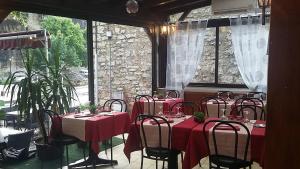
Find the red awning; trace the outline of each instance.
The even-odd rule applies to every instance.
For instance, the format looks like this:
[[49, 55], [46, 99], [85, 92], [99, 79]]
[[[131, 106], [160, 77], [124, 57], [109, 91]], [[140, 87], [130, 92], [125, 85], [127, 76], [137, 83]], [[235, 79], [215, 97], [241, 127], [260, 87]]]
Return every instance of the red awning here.
[[[44, 30], [40, 30], [36, 31], [19, 32], [13, 33], [6, 33], [0, 34], [0, 50], [7, 50], [33, 48], [33, 49], [38, 48], [43, 48], [45, 47], [45, 43]], [[47, 34], [48, 42], [48, 47], [50, 47], [50, 41], [49, 34]]]

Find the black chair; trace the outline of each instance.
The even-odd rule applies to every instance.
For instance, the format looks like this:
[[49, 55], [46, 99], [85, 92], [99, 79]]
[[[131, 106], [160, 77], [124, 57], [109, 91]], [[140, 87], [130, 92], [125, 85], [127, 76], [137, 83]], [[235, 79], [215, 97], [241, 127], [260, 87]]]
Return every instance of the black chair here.
[[170, 106], [170, 112], [176, 112], [175, 108], [181, 108], [185, 115], [192, 115], [195, 113], [193, 112], [200, 111], [200, 107], [195, 103], [193, 102], [185, 101], [183, 102], [179, 102], [175, 103], [171, 108]]
[[[225, 167], [231, 169], [236, 169], [250, 167], [251, 169], [252, 161], [247, 160], [249, 144], [250, 142], [250, 132], [248, 128], [243, 124], [239, 122], [233, 121], [228, 121], [213, 120], [206, 122], [203, 126], [203, 132], [205, 140], [209, 153], [209, 168], [215, 168], [220, 169], [221, 167]], [[217, 135], [218, 127], [222, 127], [225, 126], [231, 128], [231, 130], [235, 134], [231, 136], [234, 137], [234, 142], [231, 142], [232, 146], [234, 150], [232, 155], [224, 154], [220, 152], [218, 139]], [[204, 132], [210, 129], [206, 126], [210, 123], [216, 123], [212, 129], [212, 140], [213, 144], [209, 145], [208, 133], [210, 132]], [[244, 145], [245, 149], [239, 149], [239, 152], [243, 152], [243, 156], [241, 157], [238, 156], [238, 147], [241, 147], [242, 143]], [[242, 130], [246, 131], [246, 136], [243, 132], [243, 136], [239, 135], [239, 132], [236, 126], [237, 126]], [[246, 137], [245, 142], [240, 141], [242, 137]]]
[[30, 130], [28, 131], [16, 134], [8, 135], [6, 139], [7, 139], [7, 143], [2, 143], [1, 150], [2, 159], [5, 163], [6, 160], [7, 162], [12, 161], [24, 160], [34, 156], [35, 154], [35, 152], [30, 152], [29, 149], [31, 140], [34, 134], [34, 130]]
[[[116, 111], [123, 112], [127, 112], [127, 105], [126, 101], [125, 101], [121, 99], [111, 99], [107, 100], [103, 105], [102, 108], [103, 110], [107, 109], [111, 110], [114, 109]], [[118, 105], [120, 106], [117, 109], [113, 106]]]
[[233, 92], [229, 91], [218, 91], [216, 96], [219, 98], [227, 99], [230, 98], [228, 99], [233, 99], [234, 97], [234, 96]]
[[[153, 97], [149, 95], [137, 95], [135, 98], [135, 104], [137, 104], [138, 112], [138, 114], [145, 114], [145, 113], [149, 115], [154, 115], [155, 113], [155, 101]], [[149, 103], [147, 104], [147, 108], [148, 110], [146, 113], [145, 110], [143, 112], [142, 104], [145, 102]], [[153, 102], [153, 108], [151, 112], [151, 109], [151, 102]]]
[[[125, 101], [121, 99], [109, 99], [111, 100], [107, 100], [102, 107], [103, 110], [108, 110], [106, 109], [122, 112], [127, 112], [127, 105], [126, 101]], [[112, 137], [110, 140], [111, 156], [111, 161], [113, 158], [113, 153], [112, 149], [113, 151]], [[126, 141], [125, 138], [124, 134], [122, 134], [123, 143], [125, 144]], [[107, 147], [107, 145], [108, 141], [104, 141], [105, 147]], [[119, 109], [116, 110], [116, 108], [112, 106], [117, 105]], [[105, 153], [107, 154], [107, 149], [105, 149]]]
[[[210, 97], [205, 97], [201, 99], [200, 103], [201, 111], [205, 113], [207, 117], [210, 117], [210, 113], [207, 106], [207, 103], [211, 101], [214, 103], [212, 104], [217, 104], [217, 111], [218, 109], [217, 115], [218, 119], [220, 117], [220, 113], [221, 105], [225, 105], [221, 108], [227, 110], [227, 102], [223, 99], [220, 97], [221, 98], [214, 97], [208, 96]], [[221, 113], [223, 113], [222, 111]]]
[[176, 90], [166, 90], [166, 98], [179, 98], [180, 96], [180, 92]]
[[[167, 161], [170, 154], [171, 146], [171, 129], [170, 125], [166, 119], [159, 116], [143, 115], [139, 115], [135, 120], [135, 125], [137, 132], [138, 133], [141, 146], [141, 158], [142, 156], [141, 163], [141, 169], [143, 168], [143, 158], [152, 159], [152, 160], [156, 160], [156, 169], [158, 168], [158, 161], [162, 161], [164, 162]], [[157, 126], [157, 132], [156, 132], [158, 137], [156, 141], [157, 141], [157, 145], [149, 145], [147, 140], [149, 139], [146, 134], [145, 126], [145, 122], [149, 121], [147, 120], [151, 120], [153, 126]], [[162, 133], [162, 121], [165, 125], [166, 124], [167, 130], [167, 136], [166, 133]], [[163, 134], [165, 139], [167, 145], [163, 145], [163, 141], [162, 138]], [[163, 167], [164, 167], [164, 163], [163, 162]], [[144, 151], [145, 148], [145, 153]]]
[[240, 109], [243, 107], [247, 106], [247, 107], [251, 106], [252, 108], [249, 110], [251, 111], [251, 109], [254, 109], [254, 111], [258, 113], [262, 112], [262, 114], [260, 115], [262, 115], [260, 119], [265, 119], [265, 114], [264, 107], [265, 107], [264, 103], [261, 99], [257, 98], [239, 98], [241, 99], [237, 99], [234, 104], [235, 104], [233, 109], [232, 112], [235, 111], [234, 113], [237, 113], [235, 114], [240, 115]]
[[255, 105], [239, 105], [235, 107], [237, 112], [237, 115], [241, 115], [244, 119], [245, 115], [246, 110], [249, 114], [248, 117], [249, 120], [265, 120], [265, 112], [263, 107]]
[[9, 106], [11, 107], [6, 107], [1, 109], [5, 114], [3, 118], [4, 119], [0, 119], [4, 121], [4, 127], [9, 127], [9, 126], [14, 128], [18, 127], [16, 126], [17, 122], [17, 116], [15, 115], [6, 114], [6, 113], [10, 112], [19, 110], [18, 109], [18, 106]]
[[266, 100], [266, 95], [267, 97], [266, 93], [262, 92], [248, 92], [246, 95], [247, 98], [258, 98], [262, 100]]
[[[64, 146], [66, 151], [67, 166], [68, 165], [69, 167], [69, 162], [68, 145], [79, 143], [83, 143], [80, 140], [72, 136], [66, 135], [61, 132], [62, 131], [62, 127], [60, 122], [60, 126], [56, 126], [59, 128], [55, 128], [53, 124], [57, 124], [54, 119], [54, 118], [59, 119], [61, 118], [58, 114], [50, 110], [47, 110], [43, 109], [39, 111], [39, 116], [42, 126], [42, 133], [46, 144], [55, 145], [59, 147]], [[46, 131], [46, 126], [45, 128], [47, 121], [47, 116], [51, 121], [51, 129], [52, 131], [57, 130], [57, 129], [61, 131], [56, 131], [55, 134], [51, 135], [51, 139], [49, 139], [49, 135], [50, 133]], [[83, 147], [83, 151], [84, 159], [86, 159], [85, 150]], [[63, 160], [61, 156], [61, 168], [62, 166], [62, 160]]]

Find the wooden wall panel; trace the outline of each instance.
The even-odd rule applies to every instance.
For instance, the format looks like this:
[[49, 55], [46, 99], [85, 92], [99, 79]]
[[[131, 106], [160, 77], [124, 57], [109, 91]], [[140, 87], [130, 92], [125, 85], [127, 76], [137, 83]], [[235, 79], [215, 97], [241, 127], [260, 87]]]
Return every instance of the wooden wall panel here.
[[300, 98], [300, 27], [300, 4], [299, 0], [272, 0], [271, 26], [270, 30], [269, 63], [268, 94], [268, 107], [266, 139], [265, 169], [300, 169]]

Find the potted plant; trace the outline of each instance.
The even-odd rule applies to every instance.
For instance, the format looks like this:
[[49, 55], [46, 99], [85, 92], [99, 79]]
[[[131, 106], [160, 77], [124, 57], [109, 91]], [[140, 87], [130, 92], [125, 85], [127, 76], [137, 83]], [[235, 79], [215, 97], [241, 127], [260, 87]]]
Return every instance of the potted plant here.
[[[18, 105], [19, 115], [19, 122], [22, 121], [26, 122], [27, 121], [31, 122], [32, 118], [38, 119], [37, 113], [39, 109], [43, 108], [43, 98], [42, 94], [43, 84], [42, 80], [35, 81], [34, 77], [37, 77], [37, 72], [33, 68], [34, 57], [30, 54], [27, 49], [25, 53], [21, 52], [22, 57], [22, 61], [24, 65], [25, 70], [15, 72], [10, 75], [5, 82], [4, 89], [6, 95], [10, 94], [10, 106], [12, 106], [14, 96], [16, 95], [15, 104]], [[19, 81], [16, 81], [16, 78], [20, 76], [25, 77]], [[30, 115], [32, 112], [32, 116]]]
[[194, 121], [198, 122], [199, 123], [203, 123], [205, 120], [205, 114], [202, 112], [194, 112]]

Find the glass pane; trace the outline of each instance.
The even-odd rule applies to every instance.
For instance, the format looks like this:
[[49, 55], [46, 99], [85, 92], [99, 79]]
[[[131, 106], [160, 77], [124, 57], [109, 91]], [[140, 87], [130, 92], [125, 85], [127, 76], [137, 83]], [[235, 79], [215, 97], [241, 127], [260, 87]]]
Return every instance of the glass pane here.
[[218, 80], [220, 84], [244, 84], [242, 78], [238, 69], [234, 54], [233, 45], [232, 47], [231, 32], [230, 27], [220, 27], [219, 38], [219, 73]]
[[194, 83], [214, 83], [215, 73], [215, 37], [216, 35], [215, 30], [217, 29], [213, 28], [207, 28], [207, 33], [204, 42], [204, 47], [202, 56], [196, 72], [195, 76], [192, 81]]

